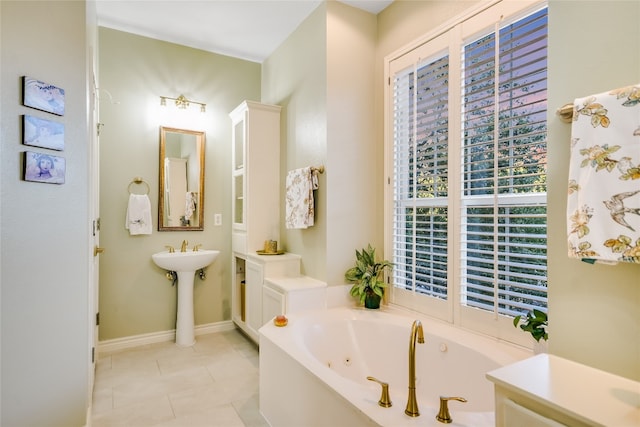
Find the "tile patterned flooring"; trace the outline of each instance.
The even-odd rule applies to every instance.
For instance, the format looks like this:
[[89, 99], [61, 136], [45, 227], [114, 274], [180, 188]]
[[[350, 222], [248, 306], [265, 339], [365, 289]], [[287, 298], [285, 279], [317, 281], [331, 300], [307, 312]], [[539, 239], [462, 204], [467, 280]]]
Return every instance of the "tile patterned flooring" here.
[[97, 364], [92, 409], [92, 427], [269, 427], [258, 411], [258, 378], [259, 360], [257, 346], [236, 330], [197, 336], [195, 346], [183, 348], [169, 342], [142, 346], [117, 352], [100, 354]]

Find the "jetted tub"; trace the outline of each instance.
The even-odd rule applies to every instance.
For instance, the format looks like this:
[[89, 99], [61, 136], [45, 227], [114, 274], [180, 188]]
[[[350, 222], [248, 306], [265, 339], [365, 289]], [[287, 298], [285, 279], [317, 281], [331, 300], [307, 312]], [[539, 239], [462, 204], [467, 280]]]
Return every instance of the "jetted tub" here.
[[[495, 425], [493, 385], [484, 376], [489, 371], [531, 356], [531, 352], [433, 320], [394, 308], [384, 307], [379, 310], [352, 308], [338, 308], [288, 316], [288, 326], [276, 327], [271, 321], [260, 329], [260, 410], [272, 427], [318, 427], [378, 425], [385, 426], [444, 426], [434, 418], [439, 410], [439, 396], [458, 396], [467, 399], [467, 403], [449, 401], [449, 409], [453, 422], [450, 426], [487, 427]], [[413, 418], [404, 414], [408, 393], [408, 354], [412, 322], [418, 318], [423, 324], [425, 344], [416, 344], [416, 376], [417, 400], [421, 416]], [[385, 409], [377, 404], [381, 394], [381, 386], [367, 379], [368, 375], [388, 383], [393, 406]]]

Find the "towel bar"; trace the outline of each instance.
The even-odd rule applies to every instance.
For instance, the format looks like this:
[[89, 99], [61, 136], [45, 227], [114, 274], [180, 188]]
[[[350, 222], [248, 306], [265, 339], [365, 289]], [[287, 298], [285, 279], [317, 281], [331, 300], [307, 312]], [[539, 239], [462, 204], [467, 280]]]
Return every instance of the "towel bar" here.
[[318, 171], [316, 172], [323, 174], [325, 170], [324, 166], [321, 166], [317, 167], [311, 167], [312, 171]]
[[561, 107], [556, 110], [556, 113], [564, 122], [569, 123], [572, 121], [573, 117], [574, 106], [572, 103], [568, 103]]

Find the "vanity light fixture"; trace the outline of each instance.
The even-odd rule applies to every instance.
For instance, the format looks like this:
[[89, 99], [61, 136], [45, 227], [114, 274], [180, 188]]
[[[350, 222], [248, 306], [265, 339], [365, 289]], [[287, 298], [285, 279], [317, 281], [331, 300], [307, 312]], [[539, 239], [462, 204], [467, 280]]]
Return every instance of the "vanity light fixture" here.
[[200, 102], [189, 100], [182, 94], [177, 98], [168, 97], [164, 96], [160, 96], [160, 106], [167, 106], [166, 101], [171, 100], [175, 102], [175, 106], [180, 109], [186, 109], [192, 104], [196, 104], [200, 106], [200, 110], [202, 113], [206, 112], [206, 104]]

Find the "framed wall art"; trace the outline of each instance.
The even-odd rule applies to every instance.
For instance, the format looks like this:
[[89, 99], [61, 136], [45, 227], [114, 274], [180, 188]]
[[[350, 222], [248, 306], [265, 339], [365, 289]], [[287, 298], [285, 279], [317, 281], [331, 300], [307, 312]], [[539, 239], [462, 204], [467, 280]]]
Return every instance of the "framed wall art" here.
[[25, 76], [23, 78], [23, 103], [25, 106], [63, 116], [65, 111], [65, 90], [51, 84]]
[[23, 144], [33, 146], [51, 149], [60, 151], [64, 150], [64, 124], [37, 117], [30, 115], [23, 115]]
[[24, 179], [28, 181], [58, 184], [64, 184], [65, 180], [66, 169], [65, 158], [44, 153], [26, 151], [24, 154], [25, 158], [24, 173]]

